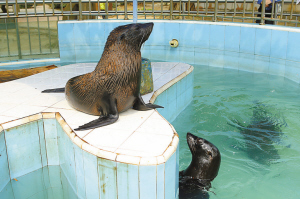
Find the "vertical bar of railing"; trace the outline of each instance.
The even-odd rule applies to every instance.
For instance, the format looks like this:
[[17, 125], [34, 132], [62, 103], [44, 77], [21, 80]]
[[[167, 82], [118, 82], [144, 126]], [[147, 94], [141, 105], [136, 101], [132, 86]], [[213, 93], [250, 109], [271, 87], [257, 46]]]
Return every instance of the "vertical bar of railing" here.
[[30, 54], [32, 54], [31, 41], [30, 32], [29, 25], [29, 21], [27, 16], [27, 26], [28, 34], [28, 38], [29, 46]]
[[[197, 0], [197, 15], [199, 15], [199, 3], [200, 5], [199, 1], [200, 0]], [[228, 0], [226, 0], [226, 1], [227, 1]]]
[[27, 0], [25, 0], [25, 12], [26, 16], [28, 16], [27, 5]]
[[143, 13], [145, 17], [146, 20], [146, 13], [145, 10], [146, 10], [145, 6], [146, 8], [145, 3], [146, 5], [145, 1], [145, 0], [143, 2], [143, 10], [144, 12]]
[[78, 4], [79, 2], [79, 20], [82, 20], [82, 2], [83, 1], [79, 0]]
[[6, 0], [6, 4], [7, 12], [7, 17], [9, 17], [9, 13], [8, 0]]
[[17, 18], [18, 16], [18, 4], [17, 0], [15, 0], [15, 14]]
[[43, 9], [44, 17], [46, 15], [45, 8], [45, 0], [43, 0]]
[[37, 15], [36, 6], [36, 0], [34, 0], [34, 11], [35, 17]]
[[133, 0], [133, 23], [137, 23], [137, 0]]
[[155, 20], [154, 7], [154, 0], [152, 0], [152, 14]]
[[179, 5], [179, 14], [181, 15], [183, 13], [182, 8], [182, 0], [180, 0]]
[[254, 17], [255, 9], [255, 2], [256, 4], [255, 0], [253, 0], [252, 5], [252, 17]]
[[170, 20], [173, 20], [173, 0], [170, 0]]
[[291, 5], [290, 18], [288, 19], [292, 20], [293, 12], [293, 10], [294, 0], [292, 0]]
[[214, 20], [212, 21], [217, 22], [217, 18], [218, 8], [218, 0], [215, 0], [215, 4], [214, 15]]
[[128, 20], [127, 7], [127, 0], [124, 0], [124, 6], [125, 18], [123, 19]]
[[161, 17], [162, 15], [164, 19], [163, 12], [163, 0], [161, 0]]
[[91, 15], [91, 0], [89, 0], [89, 18]]
[[73, 11], [72, 8], [73, 10], [72, 5], [72, 0], [70, 0], [70, 14], [73, 15]]
[[38, 16], [37, 18], [38, 32], [39, 40], [39, 44], [40, 54], [42, 54], [41, 42], [40, 31], [39, 18]]
[[[7, 24], [7, 20], [5, 17], [5, 22], [6, 32], [7, 44], [8, 56], [10, 56], [10, 53], [9, 42], [8, 29]], [[8, 6], [7, 8], [7, 13], [8, 11]]]
[[283, 12], [284, 0], [282, 0], [281, 3], [281, 10], [280, 19], [283, 19]]
[[61, 14], [63, 15], [64, 14], [63, 9], [63, 0], [61, 0]]
[[237, 5], [236, 0], [234, 0], [234, 10], [233, 19], [236, 15], [236, 9]]
[[22, 59], [21, 45], [20, 40], [19, 30], [18, 23], [18, 18], [15, 18], [16, 32], [17, 40], [18, 54], [19, 59]]
[[190, 0], [188, 0], [188, 15], [190, 15]]
[[227, 14], [227, 0], [225, 0], [225, 9], [224, 16], [228, 15]]
[[117, 5], [117, 0], [115, 0], [115, 13], [117, 17], [118, 20], [118, 18]]
[[55, 14], [54, 11], [54, 0], [52, 0], [52, 14], [54, 15]]
[[275, 4], [275, 0], [272, 1], [272, 5], [271, 18], [273, 19], [274, 18]]
[[50, 25], [49, 21], [49, 17], [47, 17], [48, 27], [48, 31], [49, 43], [50, 49], [50, 53], [52, 53], [51, 39]]
[[243, 5], [243, 20], [242, 20], [244, 23], [245, 14], [246, 4], [246, 0], [244, 0]]
[[209, 14], [208, 13], [208, 0], [206, 0], [205, 11], [205, 15]]
[[260, 25], [264, 25], [265, 23], [264, 24], [265, 12], [265, 6], [266, 0], [262, 0], [262, 5], [261, 16], [261, 20]]
[[108, 19], [108, 0], [106, 0], [105, 6], [105, 10], [106, 14], [105, 19]]
[[100, 15], [100, 1], [98, 0], [98, 5], [97, 3], [98, 7], [97, 5], [98, 13], [98, 18]]

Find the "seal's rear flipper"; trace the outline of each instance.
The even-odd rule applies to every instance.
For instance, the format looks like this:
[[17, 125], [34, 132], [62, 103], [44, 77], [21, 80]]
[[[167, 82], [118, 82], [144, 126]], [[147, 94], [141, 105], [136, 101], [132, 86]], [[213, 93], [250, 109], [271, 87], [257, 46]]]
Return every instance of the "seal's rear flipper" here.
[[99, 118], [88, 123], [78, 127], [78, 128], [73, 130], [77, 131], [81, 131], [84, 130], [93, 129], [99, 127], [100, 127], [111, 124], [117, 121], [118, 119], [118, 115], [119, 117], [118, 113], [114, 115], [102, 116], [99, 117]]
[[65, 88], [58, 88], [54, 89], [47, 89], [41, 92], [44, 93], [64, 93], [65, 92]]
[[140, 94], [139, 95], [136, 100], [133, 106], [133, 109], [143, 111], [145, 111], [157, 108], [165, 108], [163, 107], [158, 105], [147, 103], [149, 104], [145, 104], [145, 103], [142, 98]]

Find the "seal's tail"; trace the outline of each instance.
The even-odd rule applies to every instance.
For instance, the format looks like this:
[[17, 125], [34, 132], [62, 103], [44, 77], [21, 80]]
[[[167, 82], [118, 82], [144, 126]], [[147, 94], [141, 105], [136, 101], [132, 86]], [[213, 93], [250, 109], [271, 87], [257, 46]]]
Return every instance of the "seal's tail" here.
[[64, 93], [65, 92], [65, 88], [58, 88], [54, 89], [47, 89], [41, 92], [44, 93]]

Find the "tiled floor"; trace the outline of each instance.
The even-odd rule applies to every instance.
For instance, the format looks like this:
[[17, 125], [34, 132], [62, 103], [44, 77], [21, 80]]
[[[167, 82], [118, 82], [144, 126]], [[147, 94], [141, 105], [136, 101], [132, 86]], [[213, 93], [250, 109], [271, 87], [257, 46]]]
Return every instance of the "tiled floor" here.
[[[64, 87], [66, 82], [72, 77], [92, 71], [97, 63], [88, 63], [86, 64], [74, 64], [62, 67], [21, 79], [5, 83], [0, 84], [0, 123], [4, 123], [12, 120], [41, 112], [59, 112], [72, 129], [99, 117], [86, 114], [75, 110], [69, 106], [63, 93], [41, 93], [42, 90], [47, 89]], [[82, 139], [93, 146], [103, 150], [119, 154], [132, 156], [149, 157], [158, 156], [163, 154], [171, 143], [176, 132], [173, 129], [167, 121], [155, 110], [145, 111], [137, 111], [130, 109], [120, 114], [121, 115], [116, 123], [107, 126], [90, 130], [74, 132]], [[180, 63], [154, 62], [152, 65], [154, 84], [154, 88], [156, 91], [171, 80], [188, 70], [191, 66], [187, 64]], [[143, 96], [145, 102], [148, 102], [154, 93], [151, 93]]]

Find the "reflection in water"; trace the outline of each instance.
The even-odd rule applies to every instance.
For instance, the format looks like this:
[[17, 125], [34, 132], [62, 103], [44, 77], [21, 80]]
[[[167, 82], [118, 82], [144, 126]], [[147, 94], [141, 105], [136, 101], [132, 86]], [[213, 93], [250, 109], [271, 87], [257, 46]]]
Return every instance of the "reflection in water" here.
[[270, 165], [270, 163], [280, 159], [278, 152], [274, 146], [274, 143], [278, 143], [282, 134], [281, 128], [286, 125], [286, 123], [282, 116], [279, 113], [275, 114], [272, 113], [272, 108], [258, 102], [256, 102], [253, 108], [253, 114], [251, 118], [250, 122], [247, 126], [239, 121], [235, 120], [228, 124], [235, 127], [239, 129], [242, 135], [245, 137], [246, 149], [248, 156], [258, 163], [266, 165]]

